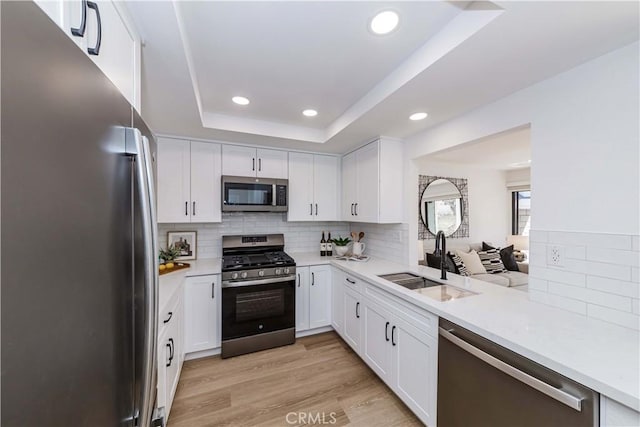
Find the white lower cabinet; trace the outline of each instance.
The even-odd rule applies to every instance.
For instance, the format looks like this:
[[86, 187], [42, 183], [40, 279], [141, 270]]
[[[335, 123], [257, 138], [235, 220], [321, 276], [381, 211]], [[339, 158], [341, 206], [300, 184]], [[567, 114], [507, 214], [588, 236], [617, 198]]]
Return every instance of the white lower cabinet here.
[[603, 395], [600, 395], [600, 427], [611, 427], [634, 426], [640, 426], [640, 413], [622, 404]]
[[365, 362], [414, 413], [425, 424], [432, 426], [436, 424], [437, 392], [437, 350], [438, 340], [437, 329], [438, 317], [394, 296], [372, 284], [364, 283], [344, 272], [334, 271], [334, 295], [341, 292], [343, 296], [340, 302], [333, 298], [333, 311], [340, 310], [343, 314], [338, 317], [334, 316], [333, 324], [342, 322], [342, 328], [337, 330], [342, 337]]
[[361, 303], [362, 298], [360, 294], [352, 289], [345, 286], [344, 291], [344, 301], [343, 305], [344, 313], [344, 329], [343, 338], [352, 348], [356, 353], [360, 353], [361, 341]]
[[323, 327], [331, 325], [332, 319], [331, 315], [332, 305], [331, 290], [332, 286], [331, 273], [331, 267], [328, 265], [317, 265], [308, 267], [297, 267], [296, 288], [296, 332]]
[[183, 361], [184, 361], [183, 328], [183, 299], [181, 291], [177, 293], [170, 305], [164, 319], [160, 319], [161, 323], [158, 342], [158, 364], [157, 407], [165, 407], [165, 417], [168, 418], [177, 387]]
[[212, 349], [220, 346], [220, 335], [219, 330], [221, 325], [219, 317], [221, 292], [219, 275], [186, 277], [184, 292], [185, 304], [185, 320], [184, 325], [185, 353], [189, 353]]

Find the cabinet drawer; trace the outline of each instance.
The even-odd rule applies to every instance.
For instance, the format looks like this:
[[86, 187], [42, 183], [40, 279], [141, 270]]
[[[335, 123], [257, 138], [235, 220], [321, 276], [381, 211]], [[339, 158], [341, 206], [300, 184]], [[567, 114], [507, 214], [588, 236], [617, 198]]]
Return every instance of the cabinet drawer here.
[[171, 300], [164, 309], [159, 311], [158, 320], [158, 336], [161, 336], [169, 326], [173, 325], [176, 320], [179, 308], [178, 306], [180, 301], [179, 300], [178, 292], [175, 294]]
[[438, 316], [431, 313], [405, 301], [381, 289], [374, 285], [367, 284], [364, 292], [367, 297], [376, 302], [390, 309], [394, 314], [434, 337], [438, 337]]
[[345, 286], [357, 292], [362, 293], [363, 284], [362, 281], [348, 274], [344, 274], [343, 283]]

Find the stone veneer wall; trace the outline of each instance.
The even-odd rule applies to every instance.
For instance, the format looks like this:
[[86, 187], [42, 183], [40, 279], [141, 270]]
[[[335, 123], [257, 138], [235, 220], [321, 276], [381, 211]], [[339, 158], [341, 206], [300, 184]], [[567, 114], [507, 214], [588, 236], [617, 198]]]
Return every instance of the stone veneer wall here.
[[[640, 273], [640, 235], [567, 232], [532, 230], [530, 236], [530, 263], [529, 296], [532, 300], [630, 328], [640, 329]], [[555, 265], [553, 258], [556, 252], [560, 254], [559, 265]]]
[[222, 235], [273, 233], [283, 233], [285, 238], [285, 251], [290, 252], [319, 252], [319, 248], [322, 231], [331, 232], [333, 238], [341, 234], [346, 237], [349, 233], [349, 224], [342, 222], [286, 222], [286, 214], [280, 213], [222, 213], [222, 223], [205, 224], [199, 223], [159, 224], [158, 229], [160, 248], [166, 247], [168, 231], [197, 231], [197, 259], [217, 258], [221, 256]]

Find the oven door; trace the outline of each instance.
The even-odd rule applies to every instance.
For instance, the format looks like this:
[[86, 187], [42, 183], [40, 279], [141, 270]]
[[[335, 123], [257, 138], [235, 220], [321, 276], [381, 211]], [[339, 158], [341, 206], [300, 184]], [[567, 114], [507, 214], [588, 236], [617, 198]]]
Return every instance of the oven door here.
[[222, 341], [295, 327], [295, 278], [274, 283], [243, 286], [241, 283], [223, 286], [222, 291]]

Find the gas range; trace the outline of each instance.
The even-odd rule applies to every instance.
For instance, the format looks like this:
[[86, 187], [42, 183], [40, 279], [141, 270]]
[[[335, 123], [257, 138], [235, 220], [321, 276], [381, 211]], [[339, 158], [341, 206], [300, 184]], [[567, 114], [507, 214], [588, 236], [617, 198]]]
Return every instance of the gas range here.
[[295, 343], [295, 318], [296, 272], [295, 261], [284, 252], [284, 237], [281, 233], [267, 235], [237, 236], [223, 236], [222, 283], [222, 331], [221, 354], [224, 358], [283, 345]]
[[223, 236], [222, 280], [224, 285], [229, 285], [236, 282], [278, 278], [287, 278], [296, 274], [295, 261], [283, 251], [284, 245], [284, 237], [281, 233], [255, 236]]

